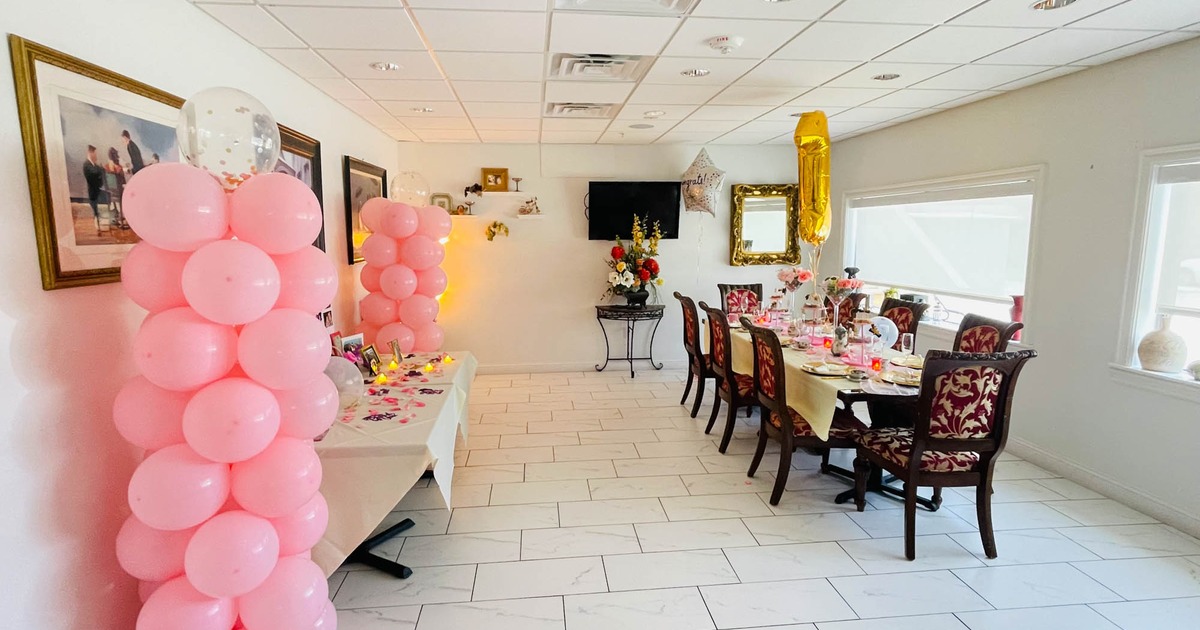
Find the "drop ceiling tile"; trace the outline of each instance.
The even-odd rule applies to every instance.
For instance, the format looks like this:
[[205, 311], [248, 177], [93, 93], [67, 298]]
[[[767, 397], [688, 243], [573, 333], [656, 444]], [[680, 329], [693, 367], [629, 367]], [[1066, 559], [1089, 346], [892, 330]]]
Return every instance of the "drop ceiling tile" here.
[[608, 119], [582, 119], [560, 118], [546, 118], [541, 121], [543, 131], [604, 131], [609, 125], [611, 121]]
[[667, 131], [676, 125], [679, 121], [653, 121], [613, 120], [606, 133], [616, 132], [643, 136], [648, 135], [656, 137]]
[[962, 66], [917, 84], [920, 89], [945, 89], [988, 90], [1000, 85], [1051, 69], [1055, 66], [1046, 65], [1040, 66], [994, 65], [971, 64]]
[[887, 107], [873, 107], [865, 106], [847, 110], [831, 117], [831, 123], [835, 121], [839, 123], [878, 123], [914, 113], [921, 110], [921, 108]]
[[711, 100], [712, 104], [739, 105], [759, 105], [778, 106], [796, 97], [805, 88], [784, 88], [762, 87], [730, 86]]
[[464, 102], [463, 106], [471, 117], [508, 118], [532, 118], [536, 119], [541, 117], [541, 103], [484, 102]]
[[405, 129], [393, 128], [385, 130], [385, 132], [394, 139], [401, 141], [410, 141], [415, 142], [420, 140], [412, 131]]
[[775, 133], [751, 132], [744, 132], [740, 130], [736, 130], [719, 137], [712, 141], [713, 144], [736, 145], [753, 145], [760, 144], [779, 135]]
[[489, 143], [525, 143], [536, 144], [539, 140], [539, 132], [536, 130], [487, 130], [479, 129], [478, 134], [482, 142]]
[[386, 9], [374, 8], [277, 7], [270, 7], [270, 12], [314, 49], [425, 50], [425, 48], [403, 8]]
[[618, 115], [616, 119], [629, 120], [641, 120], [646, 118], [644, 113], [653, 111], [662, 112], [656, 120], [682, 120], [695, 111], [697, 105], [667, 105], [656, 103], [636, 103], [624, 106]]
[[536, 118], [496, 118], [472, 117], [471, 119], [476, 129], [482, 133], [484, 130], [495, 131], [531, 131], [536, 132], [540, 130], [541, 121]]
[[829, 106], [804, 106], [800, 107], [788, 106], [784, 106], [771, 111], [758, 118], [758, 121], [786, 121], [794, 128], [796, 122], [800, 114], [810, 111], [823, 111], [827, 116], [831, 116], [841, 111], [845, 111], [849, 107]]
[[[258, 0], [258, 4], [272, 6], [313, 6], [336, 7], [393, 7], [397, 4], [395, 0]], [[252, 3], [256, 0], [234, 0], [238, 2]], [[229, 0], [216, 0], [220, 2], [226, 2]]]
[[[394, 115], [399, 116], [426, 118], [453, 118], [466, 116], [461, 105], [453, 101], [394, 101], [387, 100], [379, 102], [382, 107]], [[425, 108], [432, 109], [432, 112], [414, 112], [413, 109], [423, 109]]]
[[698, 119], [690, 119], [679, 122], [671, 131], [674, 132], [694, 132], [718, 134], [729, 132], [745, 123], [741, 120], [733, 121], [718, 121]]
[[353, 82], [373, 99], [384, 100], [413, 100], [452, 101], [456, 99], [444, 81], [415, 80], [358, 79]]
[[[552, 19], [549, 48], [551, 52], [611, 54], [656, 55], [665, 45], [680, 22], [678, 18], [568, 13], [556, 12]], [[542, 40], [540, 35], [536, 42], [540, 51]]]
[[365, 100], [369, 98], [363, 91], [349, 81], [343, 78], [315, 78], [308, 81], [333, 98], [340, 100]]
[[406, 127], [419, 133], [424, 130], [469, 130], [474, 129], [470, 121], [467, 117], [450, 118], [422, 117], [411, 116], [407, 117], [401, 117], [397, 119]]
[[945, 103], [941, 106], [950, 109], [989, 98], [1006, 93], [1004, 91], [988, 90], [984, 90], [972, 93], [968, 96]]
[[279, 22], [260, 7], [247, 5], [202, 4], [197, 6], [254, 45], [261, 48], [302, 48], [306, 45]]
[[896, 91], [891, 88], [850, 88], [818, 87], [807, 92], [787, 104], [792, 107], [821, 107], [830, 106], [853, 107]]
[[869, 102], [869, 107], [910, 107], [929, 108], [941, 106], [945, 107], [945, 103], [970, 96], [976, 92], [969, 90], [934, 90], [909, 88], [896, 91]]
[[373, 125], [383, 130], [398, 128], [404, 128], [395, 118], [389, 115], [382, 116], [378, 115], [362, 115], [362, 117]]
[[887, 24], [873, 23], [846, 23], [821, 21], [813, 25], [773, 55], [773, 59], [836, 60], [849, 61], [868, 61], [898, 45], [903, 43], [929, 29], [926, 25]]
[[461, 101], [494, 102], [541, 102], [541, 83], [535, 82], [465, 81], [460, 80], [451, 82]]
[[267, 48], [263, 50], [296, 74], [306, 79], [323, 78], [341, 78], [341, 74], [327, 62], [310, 49], [304, 48], [276, 49]]
[[799, 87], [813, 87], [818, 86], [855, 67], [858, 62], [836, 61], [805, 61], [768, 59], [737, 82], [738, 86]]
[[578, 102], [601, 103], [623, 103], [628, 97], [635, 85], [634, 83], [570, 81], [551, 81], [546, 83], [544, 102]]
[[[712, 58], [731, 58], [764, 59], [794, 37], [810, 23], [806, 22], [754, 20], [733, 20], [722, 18], [706, 18], [694, 17], [686, 20], [662, 53], [669, 56], [686, 56]], [[710, 46], [708, 40], [719, 36], [742, 37], [744, 42], [726, 55]]]
[[[741, 59], [711, 59], [688, 57], [659, 57], [643, 79], [644, 83], [664, 84], [699, 85], [718, 84], [722, 86], [727, 85], [743, 75], [757, 64], [755, 60]], [[680, 73], [690, 69], [707, 69], [711, 73], [702, 77], [686, 77]]]
[[1062, 66], [1048, 70], [1014, 81], [996, 86], [994, 90], [1001, 91], [1010, 91], [1022, 88], [1034, 84], [1039, 83], [1087, 69], [1087, 66]]
[[1199, 33], [1184, 31], [1177, 31], [1154, 36], [1147, 39], [1073, 62], [1074, 65], [1099, 65], [1175, 43], [1197, 37]]
[[829, 122], [829, 129], [831, 136], [840, 135], [845, 134], [864, 129], [877, 123], [867, 122], [833, 121]]
[[484, 55], [471, 52], [444, 52], [439, 50], [436, 54], [448, 78], [452, 80], [500, 80], [537, 81], [541, 79], [544, 66], [544, 56], [540, 53], [495, 53]]
[[1193, 32], [1200, 32], [1200, 22], [1196, 23], [1186, 27], [1185, 26], [1182, 30]]
[[[864, 88], [877, 87], [883, 84], [890, 88], [903, 88], [955, 68], [955, 64], [928, 64], [893, 62], [869, 62], [831, 81], [827, 85], [831, 87], [860, 87]], [[875, 80], [871, 77], [887, 73], [898, 73], [901, 77], [888, 81], [881, 81]]]
[[1125, 1], [1126, 0], [1085, 0], [1052, 10], [1030, 10], [1031, 0], [990, 0], [951, 20], [953, 25], [1040, 27], [1058, 27], [1088, 16]]
[[1043, 33], [1045, 29], [1025, 28], [1003, 28], [956, 26], [940, 26], [880, 56], [879, 60], [926, 63], [968, 63]]
[[789, 132], [767, 141], [762, 144], [779, 145], [794, 145], [794, 132]]
[[659, 85], [641, 84], [630, 97], [629, 103], [646, 103], [680, 105], [699, 105], [705, 103], [721, 90], [721, 86], [705, 85], [682, 86], [678, 85]]
[[768, 139], [779, 135], [783, 133], [794, 132], [798, 118], [789, 117], [785, 120], [765, 120], [761, 119], [749, 122], [735, 129], [733, 133], [762, 133], [768, 135]]
[[422, 142], [478, 142], [478, 136], [474, 131], [458, 130], [423, 130], [416, 133]]
[[1200, 4], [1192, 0], [1132, 0], [1071, 24], [1068, 28], [1129, 29], [1162, 30], [1171, 30], [1183, 28], [1200, 20]]
[[[318, 53], [346, 77], [352, 79], [422, 79], [435, 80], [443, 78], [428, 51], [391, 51], [320, 49]], [[394, 71], [382, 71], [374, 69], [369, 65], [376, 62], [395, 63], [401, 68]]]
[[733, 18], [747, 18], [777, 20], [814, 20], [819, 18], [831, 8], [838, 4], [839, 0], [793, 0], [786, 2], [748, 2], [744, 0], [702, 0], [691, 15]]
[[659, 132], [644, 132], [622, 131], [614, 131], [610, 130], [601, 136], [598, 143], [605, 144], [650, 144], [662, 134]]
[[672, 130], [655, 140], [654, 144], [706, 144], [717, 138], [721, 133], [698, 132], [677, 131]]
[[765, 114], [774, 108], [767, 106], [727, 105], [706, 105], [701, 107], [690, 116], [688, 120], [733, 121], [749, 121]]
[[847, 0], [825, 16], [826, 20], [857, 22], [901, 23], [935, 25], [940, 24], [978, 4], [980, 0], [870, 0]]
[[601, 131], [543, 131], [541, 134], [541, 142], [546, 143], [594, 144], [599, 138]]
[[[544, 11], [547, 6], [546, 0], [408, 0], [408, 4], [415, 8], [421, 7], [447, 9], [483, 10], [485, 9], [504, 11]], [[394, 4], [397, 0], [382, 0]], [[342, 0], [348, 2], [357, 2], [361, 0]]]
[[415, 19], [435, 51], [542, 52], [547, 14], [543, 12], [508, 12], [486, 11], [434, 10], [419, 9], [414, 11]]
[[344, 100], [340, 102], [345, 106], [361, 116], [367, 117], [368, 116], [389, 119], [395, 122], [394, 117], [390, 114], [378, 103], [373, 100]]
[[1063, 65], [1117, 48], [1147, 38], [1153, 34], [1142, 31], [1068, 29], [1058, 29], [979, 60], [982, 63], [991, 64], [1046, 65]]

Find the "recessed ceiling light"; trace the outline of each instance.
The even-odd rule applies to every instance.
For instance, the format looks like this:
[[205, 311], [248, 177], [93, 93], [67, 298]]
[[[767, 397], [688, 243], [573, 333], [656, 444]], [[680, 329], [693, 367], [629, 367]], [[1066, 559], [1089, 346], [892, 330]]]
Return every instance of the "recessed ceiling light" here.
[[1034, 10], [1052, 10], [1062, 8], [1072, 4], [1077, 0], [1041, 0], [1031, 5], [1030, 8]]
[[383, 72], [397, 71], [401, 69], [401, 65], [391, 62], [378, 61], [368, 64], [372, 69]]
[[415, 113], [432, 113], [436, 110], [430, 107], [414, 107], [409, 110]]
[[665, 111], [659, 110], [651, 110], [644, 112], [644, 118], [651, 119], [658, 118], [665, 115]]
[[710, 74], [710, 70], [702, 68], [694, 68], [690, 69], [687, 69], [680, 72], [681, 75], [686, 77], [693, 78], [703, 77]]
[[632, 129], [650, 129], [654, 128], [654, 125], [645, 123], [635, 123], [628, 126]]
[[884, 73], [872, 77], [873, 80], [882, 81], [890, 81], [898, 78], [902, 75], [895, 73]]

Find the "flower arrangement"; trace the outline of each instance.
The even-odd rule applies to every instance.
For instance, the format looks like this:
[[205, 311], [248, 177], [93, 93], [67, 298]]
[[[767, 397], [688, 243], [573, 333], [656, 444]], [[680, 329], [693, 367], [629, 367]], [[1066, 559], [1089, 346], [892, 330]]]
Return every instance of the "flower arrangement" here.
[[627, 243], [617, 238], [610, 252], [610, 259], [605, 262], [610, 269], [605, 295], [619, 295], [663, 285], [663, 280], [659, 277], [660, 267], [654, 256], [658, 255], [657, 246], [662, 236], [659, 223], [654, 221], [647, 234], [645, 222], [635, 215], [631, 232], [632, 237]]
[[794, 293], [799, 290], [804, 283], [812, 280], [814, 274], [810, 270], [799, 267], [785, 267], [777, 272], [777, 279], [784, 284], [784, 291]]
[[836, 303], [846, 296], [864, 287], [864, 281], [854, 278], [842, 278], [835, 276], [830, 276], [825, 279], [823, 286], [824, 291], [827, 297], [832, 301]]

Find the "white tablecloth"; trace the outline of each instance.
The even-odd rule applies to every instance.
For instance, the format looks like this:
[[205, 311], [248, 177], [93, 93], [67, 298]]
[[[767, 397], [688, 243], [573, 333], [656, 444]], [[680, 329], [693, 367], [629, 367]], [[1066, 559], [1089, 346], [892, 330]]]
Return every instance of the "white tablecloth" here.
[[390, 370], [388, 384], [368, 384], [366, 393], [356, 408], [339, 417], [326, 435], [314, 443], [323, 466], [322, 492], [329, 504], [329, 527], [313, 550], [313, 560], [330, 575], [345, 559], [369, 535], [430, 467], [449, 509], [455, 445], [458, 431], [467, 436], [468, 418], [467, 400], [478, 362], [468, 351], [436, 354], [417, 354], [405, 359], [396, 370]]

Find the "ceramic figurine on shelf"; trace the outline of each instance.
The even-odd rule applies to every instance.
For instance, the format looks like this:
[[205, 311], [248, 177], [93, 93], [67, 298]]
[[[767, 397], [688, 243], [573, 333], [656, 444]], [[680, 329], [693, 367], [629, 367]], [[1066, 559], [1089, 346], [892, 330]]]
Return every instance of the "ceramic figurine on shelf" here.
[[541, 213], [536, 196], [524, 202], [518, 209], [518, 214], [523, 216], [536, 215], [540, 215]]
[[464, 200], [463, 204], [458, 205], [451, 214], [458, 215], [473, 215], [472, 206], [477, 202], [470, 200]]
[[472, 194], [479, 196], [483, 193], [483, 189], [482, 184], [476, 183], [472, 185], [464, 188], [464, 197], [468, 197]]

